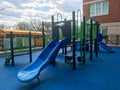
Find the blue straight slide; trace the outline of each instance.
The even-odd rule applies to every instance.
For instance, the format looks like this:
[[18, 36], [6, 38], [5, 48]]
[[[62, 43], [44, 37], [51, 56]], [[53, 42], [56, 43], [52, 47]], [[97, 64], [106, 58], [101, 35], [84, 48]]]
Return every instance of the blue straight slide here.
[[18, 72], [17, 77], [19, 81], [24, 83], [27, 82], [31, 81], [38, 77], [41, 71], [46, 68], [57, 55], [60, 49], [60, 48], [64, 47], [67, 43], [69, 43], [70, 40], [67, 38], [66, 38], [61, 41], [60, 42], [56, 39], [52, 40], [43, 50], [40, 54], [37, 59], [27, 66], [22, 69]]
[[113, 47], [108, 46], [101, 41], [97, 43], [105, 50], [112, 53], [116, 51], [112, 48]]

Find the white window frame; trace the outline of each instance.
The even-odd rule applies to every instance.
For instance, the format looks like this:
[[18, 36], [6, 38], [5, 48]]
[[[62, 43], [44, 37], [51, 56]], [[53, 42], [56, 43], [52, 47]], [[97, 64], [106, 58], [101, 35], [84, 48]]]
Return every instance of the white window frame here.
[[[90, 6], [91, 8], [91, 5], [94, 5], [94, 10], [93, 12], [90, 7], [90, 16], [90, 17], [95, 16], [108, 15], [109, 12], [109, 4], [108, 0], [105, 0], [106, 1], [98, 2], [90, 4]], [[105, 9], [103, 9], [103, 3], [106, 2], [107, 1], [108, 5], [108, 7]], [[97, 7], [97, 3], [100, 3], [101, 7], [100, 5], [101, 9], [99, 10], [96, 10]], [[104, 13], [105, 10], [106, 10], [108, 12]], [[97, 12], [99, 12], [100, 11], [100, 14], [97, 14]], [[92, 13], [94, 14], [91, 14]]]

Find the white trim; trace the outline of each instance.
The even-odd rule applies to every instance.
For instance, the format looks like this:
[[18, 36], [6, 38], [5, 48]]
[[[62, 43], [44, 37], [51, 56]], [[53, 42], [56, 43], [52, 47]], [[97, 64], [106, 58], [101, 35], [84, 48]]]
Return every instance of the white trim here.
[[119, 26], [120, 28], [120, 22], [112, 22], [108, 23], [101, 23], [101, 26], [110, 26], [108, 27]]
[[91, 1], [83, 3], [83, 5], [86, 5], [98, 2], [107, 1], [105, 0], [93, 0], [95, 1]]

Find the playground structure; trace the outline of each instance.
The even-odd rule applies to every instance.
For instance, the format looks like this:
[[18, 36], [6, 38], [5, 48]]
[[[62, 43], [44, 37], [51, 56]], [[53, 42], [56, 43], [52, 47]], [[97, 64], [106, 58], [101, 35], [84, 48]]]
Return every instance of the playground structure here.
[[[53, 39], [43, 50], [36, 60], [29, 65], [24, 68], [18, 72], [17, 76], [19, 81], [22, 82], [28, 82], [36, 78], [38, 78], [39, 75], [42, 70], [48, 66], [52, 61], [53, 65], [55, 65], [55, 59], [58, 53], [61, 48], [66, 48], [64, 49], [65, 51], [65, 58], [67, 54], [67, 45], [71, 43], [72, 45], [72, 53], [73, 51], [72, 56], [73, 70], [77, 69], [76, 68], [76, 26], [75, 13], [73, 10], [72, 17], [73, 17], [71, 21], [67, 21], [65, 20], [66, 21], [56, 22], [54, 24], [54, 16], [52, 16], [52, 39]], [[82, 43], [80, 51], [81, 53], [80, 58], [81, 56], [81, 61], [82, 61], [84, 65], [86, 62], [86, 46], [85, 29], [85, 17], [83, 17], [83, 25], [82, 29], [83, 27], [82, 37], [80, 41]], [[92, 42], [93, 42], [92, 39], [92, 32], [90, 34], [91, 38], [90, 36], [90, 58], [92, 61], [92, 50], [93, 52], [92, 47], [93, 47]], [[63, 30], [62, 31], [62, 32], [64, 39], [62, 39], [59, 43], [59, 29]], [[72, 21], [72, 36], [71, 33], [71, 23]], [[90, 30], [92, 31], [92, 24], [91, 25]], [[96, 55], [97, 54], [97, 50], [94, 51], [96, 51]], [[92, 22], [92, 21], [91, 19], [91, 24]], [[97, 47], [95, 48], [97, 49]], [[67, 59], [66, 57], [65, 59]]]
[[[72, 16], [72, 20], [68, 21], [67, 20], [56, 22], [54, 22], [54, 16], [52, 16], [52, 40], [45, 48], [45, 40], [44, 27], [44, 23], [42, 23], [42, 34], [43, 46], [43, 50], [40, 54], [37, 59], [32, 62], [32, 58], [31, 41], [31, 33], [29, 33], [29, 45], [30, 61], [31, 63], [27, 66], [19, 71], [17, 75], [18, 80], [21, 82], [28, 82], [33, 80], [36, 78], [40, 79], [38, 77], [41, 71], [47, 67], [51, 62], [55, 65], [55, 59], [58, 53], [61, 48], [64, 48], [64, 51], [65, 61], [68, 61], [65, 59], [69, 59], [72, 60], [72, 64], [73, 70], [76, 70], [76, 57], [81, 60], [78, 61], [81, 61], [83, 65], [84, 64], [86, 63], [86, 46], [88, 42], [89, 46], [88, 44], [90, 55], [90, 60], [94, 59], [93, 58], [93, 47], [94, 45], [94, 49], [96, 57], [98, 57], [98, 44], [100, 45], [98, 41], [99, 25], [99, 24], [96, 20], [93, 26], [93, 19], [90, 19], [90, 23], [87, 25], [85, 18], [84, 16], [83, 18], [83, 22], [81, 25], [80, 31], [78, 28], [78, 22], [76, 26], [76, 20], [75, 13], [73, 10]], [[10, 32], [11, 38], [11, 58], [12, 64], [14, 67], [14, 60], [13, 43], [12, 32]], [[67, 46], [70, 45], [71, 45], [72, 49], [72, 55], [70, 56], [67, 55]], [[79, 44], [80, 46], [80, 50], [79, 48], [80, 55], [78, 56], [76, 56], [76, 44]], [[59, 34], [60, 30], [61, 29], [62, 36], [62, 40], [60, 37], [61, 35]], [[93, 31], [93, 27], [95, 27], [95, 31]], [[77, 27], [77, 31], [76, 29]]]

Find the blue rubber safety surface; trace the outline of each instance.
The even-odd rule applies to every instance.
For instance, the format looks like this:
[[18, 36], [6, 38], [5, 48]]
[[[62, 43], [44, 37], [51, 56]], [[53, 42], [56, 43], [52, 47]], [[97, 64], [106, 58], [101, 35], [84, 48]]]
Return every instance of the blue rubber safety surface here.
[[[76, 70], [74, 71], [71, 64], [68, 64], [64, 62], [64, 55], [61, 54], [57, 56], [56, 61], [56, 66], [50, 65], [40, 73], [39, 78], [40, 76], [40, 82], [36, 79], [28, 83], [20, 83], [17, 79], [17, 75], [18, 71], [30, 63], [29, 60], [29, 55], [25, 55], [17, 56], [15, 58], [15, 66], [10, 66], [12, 65], [6, 66], [4, 64], [4, 57], [0, 57], [0, 90], [120, 90], [120, 48], [114, 48], [116, 51], [116, 53], [99, 52], [99, 56], [96, 58], [94, 55], [92, 61], [89, 60], [89, 52], [87, 55], [87, 62], [85, 65], [81, 65], [78, 61], [77, 63]], [[36, 52], [34, 53], [33, 54], [33, 60], [35, 60], [41, 52]]]

